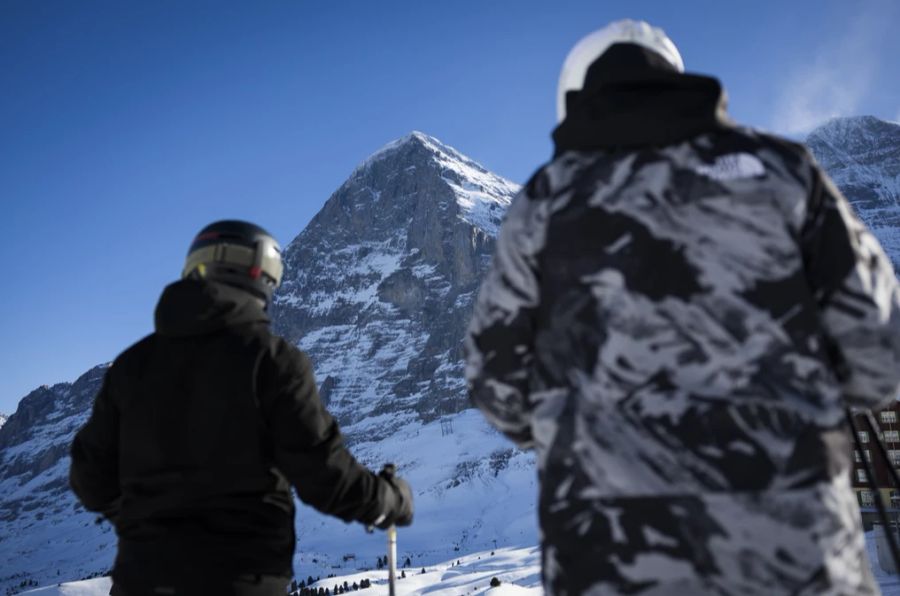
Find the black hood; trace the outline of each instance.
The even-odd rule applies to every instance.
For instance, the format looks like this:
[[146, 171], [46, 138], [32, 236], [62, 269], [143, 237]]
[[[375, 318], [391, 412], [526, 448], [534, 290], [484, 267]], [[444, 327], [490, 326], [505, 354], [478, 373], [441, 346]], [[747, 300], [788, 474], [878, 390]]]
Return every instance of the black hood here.
[[593, 150], [606, 148], [672, 144], [708, 131], [732, 127], [725, 110], [726, 97], [718, 80], [704, 76], [679, 73], [655, 52], [635, 44], [614, 44], [588, 68], [582, 90], [568, 93], [566, 99], [566, 119], [552, 132], [557, 155], [566, 150]]
[[268, 323], [269, 319], [263, 308], [262, 301], [246, 291], [220, 283], [202, 280], [185, 279], [168, 285], [163, 292], [155, 311], [155, 329], [160, 335], [172, 337], [185, 337], [206, 334], [228, 326], [257, 322]]

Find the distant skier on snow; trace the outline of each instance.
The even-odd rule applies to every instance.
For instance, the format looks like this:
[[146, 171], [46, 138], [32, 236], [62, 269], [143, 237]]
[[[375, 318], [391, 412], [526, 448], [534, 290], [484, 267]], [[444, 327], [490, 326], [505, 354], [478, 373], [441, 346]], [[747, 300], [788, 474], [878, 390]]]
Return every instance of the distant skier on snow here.
[[541, 482], [539, 513], [542, 534], [544, 586], [549, 594], [877, 594], [864, 552], [859, 513], [849, 481], [851, 451], [843, 411], [845, 403], [873, 409], [895, 399], [900, 388], [900, 293], [888, 258], [847, 202], [802, 146], [732, 124], [725, 114], [725, 96], [717, 79], [685, 73], [678, 50], [662, 31], [642, 22], [618, 21], [582, 39], [566, 58], [560, 78], [554, 159], [538, 170], [513, 202], [502, 226], [492, 267], [481, 289], [466, 342], [469, 394], [491, 423], [522, 447], [536, 449]]
[[291, 578], [295, 542], [292, 485], [301, 500], [326, 514], [383, 528], [412, 523], [413, 507], [411, 491], [404, 479], [378, 476], [359, 464], [344, 446], [340, 430], [319, 399], [311, 363], [304, 353], [270, 332], [266, 309], [283, 275], [279, 244], [263, 229], [243, 221], [220, 221], [204, 228], [191, 245], [181, 279], [165, 288], [155, 313], [155, 332], [122, 353], [107, 372], [89, 419], [72, 444], [71, 486], [87, 509], [102, 512], [114, 523], [119, 538], [111, 595], [203, 594], [283, 595]]

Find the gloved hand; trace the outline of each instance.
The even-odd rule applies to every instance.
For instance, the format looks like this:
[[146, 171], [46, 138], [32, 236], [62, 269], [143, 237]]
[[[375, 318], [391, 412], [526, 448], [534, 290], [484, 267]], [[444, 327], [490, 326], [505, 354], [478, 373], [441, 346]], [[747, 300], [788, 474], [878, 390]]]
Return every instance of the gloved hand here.
[[375, 527], [382, 529], [388, 529], [391, 525], [402, 526], [408, 526], [412, 523], [414, 511], [412, 493], [409, 484], [403, 479], [395, 475], [395, 467], [391, 464], [387, 464], [378, 475], [381, 482], [379, 493], [382, 497], [383, 513], [374, 523]]

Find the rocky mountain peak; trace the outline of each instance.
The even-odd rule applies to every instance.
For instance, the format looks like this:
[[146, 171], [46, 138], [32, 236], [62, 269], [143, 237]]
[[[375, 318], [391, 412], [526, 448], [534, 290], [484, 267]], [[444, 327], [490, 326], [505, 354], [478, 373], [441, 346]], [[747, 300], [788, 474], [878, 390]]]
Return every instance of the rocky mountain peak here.
[[353, 175], [369, 167], [380, 160], [393, 158], [406, 159], [409, 154], [414, 152], [439, 153], [458, 153], [454, 150], [446, 146], [437, 139], [419, 131], [413, 131], [404, 136], [389, 142], [373, 153], [361, 163], [357, 167]]
[[900, 271], [900, 125], [870, 116], [832, 119], [810, 133], [805, 141], [819, 162], [853, 205], [857, 212], [870, 227], [892, 258], [895, 270]]
[[373, 227], [377, 236], [379, 224], [397, 226], [398, 218], [412, 211], [423, 217], [438, 208], [444, 216], [433, 222], [444, 224], [457, 217], [491, 235], [495, 235], [508, 203], [508, 197], [517, 192], [518, 186], [492, 173], [476, 162], [435, 138], [414, 130], [405, 136], [385, 145], [357, 166], [345, 182], [332, 196], [304, 233], [325, 228], [342, 231], [349, 228], [357, 237], [364, 237]]
[[[14, 447], [18, 450], [28, 443], [34, 442], [38, 447], [47, 447], [51, 444], [71, 437], [59, 437], [55, 434], [64, 426], [70, 430], [74, 428], [72, 418], [83, 419], [89, 412], [106, 370], [110, 364], [104, 364], [96, 367], [83, 374], [73, 383], [59, 383], [51, 386], [43, 385], [32, 391], [20, 401], [15, 412], [0, 427], [0, 449], [3, 455], [8, 456]], [[0, 457], [0, 480], [7, 471], [4, 466], [8, 458]], [[36, 435], [42, 440], [35, 442]]]
[[[807, 136], [806, 143], [822, 165], [836, 181], [849, 171], [857, 175], [867, 175], [870, 181], [875, 177], [881, 178], [886, 177], [896, 179], [900, 174], [900, 125], [869, 116], [834, 118], [814, 130]], [[898, 197], [897, 186], [890, 184], [891, 180], [885, 180], [883, 187], [887, 194], [886, 198], [892, 198], [896, 201]]]
[[490, 173], [484, 167], [436, 138], [419, 131], [412, 131], [406, 135], [388, 143], [376, 151], [363, 161], [356, 169], [354, 173], [365, 169], [375, 163], [384, 159], [397, 158], [404, 161], [412, 153], [420, 153], [429, 155], [439, 159], [448, 159], [463, 163], [483, 173]]
[[839, 149], [840, 153], [848, 155], [867, 155], [880, 149], [891, 149], [887, 147], [878, 147], [885, 143], [895, 146], [900, 145], [900, 125], [871, 116], [848, 117], [832, 118], [809, 133], [806, 143], [819, 145], [824, 144], [832, 145]]
[[323, 394], [344, 426], [379, 412], [405, 412], [426, 417], [462, 409], [461, 339], [476, 289], [491, 255], [497, 228], [518, 186], [494, 174], [456, 150], [423, 133], [413, 132], [381, 148], [357, 167], [305, 229], [284, 251], [286, 274], [272, 308], [274, 329], [299, 345], [311, 355]]

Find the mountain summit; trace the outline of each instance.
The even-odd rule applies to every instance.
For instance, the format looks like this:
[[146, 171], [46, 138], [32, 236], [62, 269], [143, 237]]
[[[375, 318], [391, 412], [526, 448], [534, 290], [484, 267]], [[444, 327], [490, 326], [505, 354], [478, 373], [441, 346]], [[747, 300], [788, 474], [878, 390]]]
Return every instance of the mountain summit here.
[[806, 139], [806, 143], [821, 164], [880, 241], [891, 258], [896, 272], [900, 270], [900, 125], [869, 116], [833, 119], [812, 131]]
[[379, 162], [387, 160], [389, 167], [398, 161], [408, 163], [407, 169], [414, 169], [416, 161], [424, 157], [431, 162], [429, 166], [453, 189], [459, 210], [458, 215], [466, 222], [493, 236], [497, 233], [502, 216], [509, 203], [508, 198], [518, 190], [519, 186], [492, 173], [479, 164], [433, 137], [417, 131], [413, 132], [384, 146], [357, 167], [348, 183], [369, 171]]
[[414, 414], [426, 421], [465, 409], [461, 341], [477, 287], [490, 258], [499, 224], [518, 186], [498, 176], [434, 138], [416, 131], [383, 147], [357, 167], [305, 229], [285, 250], [286, 274], [272, 306], [274, 330], [306, 350], [314, 362], [323, 397], [344, 427], [376, 414]]

